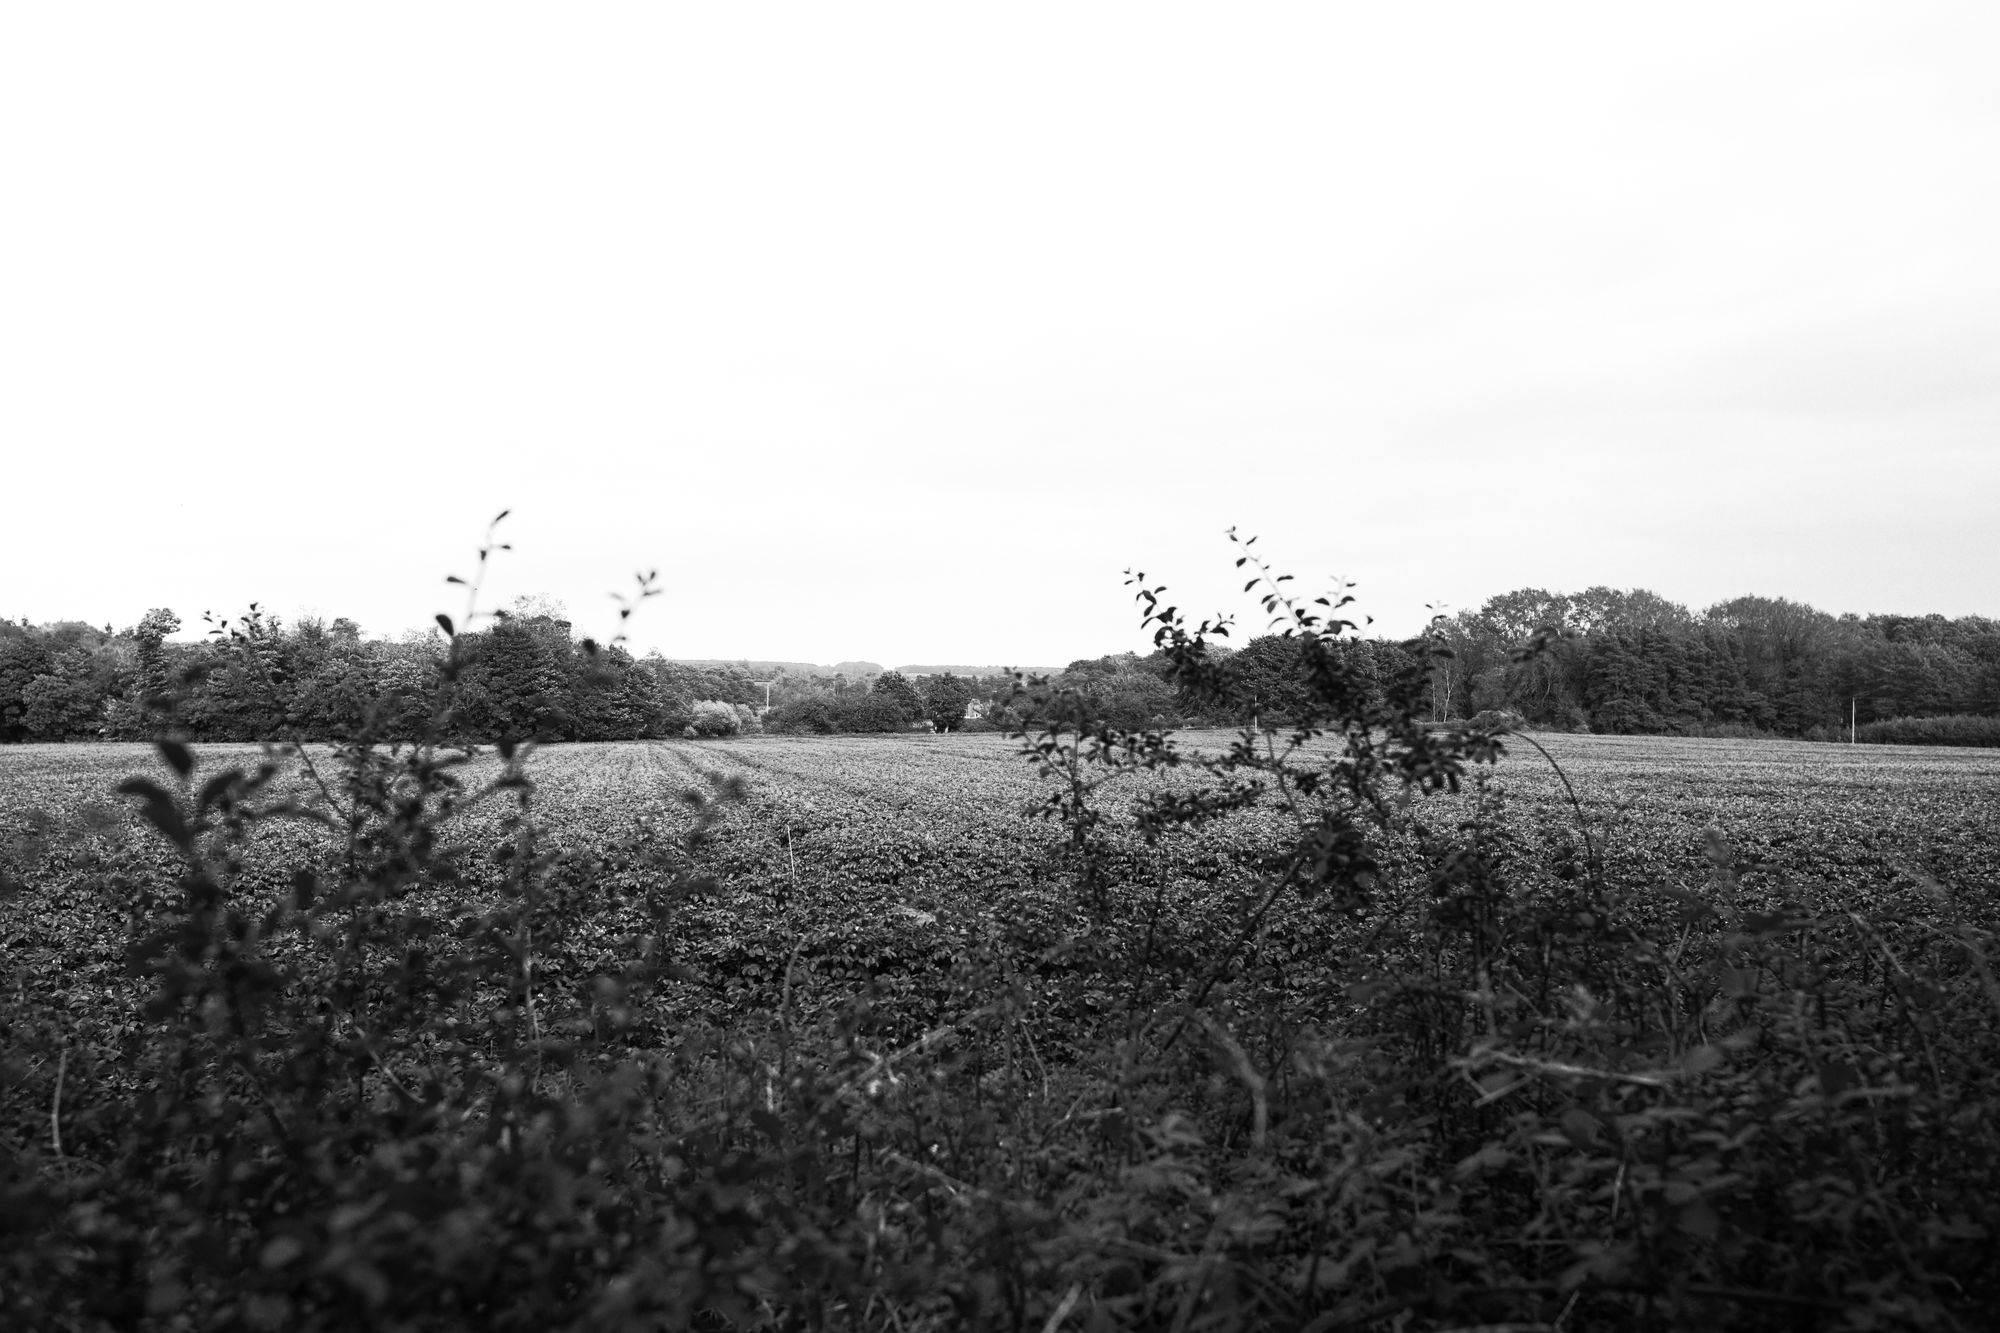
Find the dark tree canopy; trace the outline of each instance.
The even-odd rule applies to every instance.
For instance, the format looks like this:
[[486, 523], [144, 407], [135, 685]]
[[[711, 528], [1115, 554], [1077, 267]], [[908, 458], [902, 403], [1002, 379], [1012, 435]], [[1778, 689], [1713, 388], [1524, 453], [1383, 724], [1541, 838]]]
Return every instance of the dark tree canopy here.
[[[182, 618], [159, 607], [122, 632], [75, 620], [39, 625], [0, 621], [0, 742], [137, 738], [155, 735], [169, 706], [175, 728], [195, 741], [414, 736], [442, 709], [446, 726], [465, 738], [626, 739], [683, 735], [701, 700], [770, 711], [772, 730], [888, 732], [926, 723], [945, 729], [1021, 722], [1009, 677], [935, 674], [916, 679], [855, 661], [833, 671], [792, 663], [685, 664], [577, 640], [556, 603], [527, 601], [483, 629], [459, 629], [457, 678], [444, 690], [445, 638], [434, 632], [397, 641], [364, 639], [352, 620], [306, 618], [291, 626], [260, 612], [201, 642], [173, 642]], [[1832, 735], [1904, 719], [2000, 717], [2000, 620], [1936, 615], [1833, 616], [1789, 599], [1745, 595], [1695, 613], [1648, 590], [1595, 587], [1573, 594], [1526, 587], [1432, 626], [1449, 657], [1430, 659], [1430, 716], [1451, 720], [1502, 710], [1537, 726], [1619, 733]], [[1281, 719], [1299, 710], [1303, 686], [1297, 641], [1272, 633], [1205, 649], [1234, 682], [1226, 698], [1206, 696], [1159, 652], [1076, 659], [1055, 680], [1125, 727], [1237, 723], [1255, 715]], [[1399, 680], [1416, 660], [1414, 646], [1345, 635], [1338, 641], [1363, 680]], [[1896, 732], [1916, 736], [1985, 734], [1962, 727]]]

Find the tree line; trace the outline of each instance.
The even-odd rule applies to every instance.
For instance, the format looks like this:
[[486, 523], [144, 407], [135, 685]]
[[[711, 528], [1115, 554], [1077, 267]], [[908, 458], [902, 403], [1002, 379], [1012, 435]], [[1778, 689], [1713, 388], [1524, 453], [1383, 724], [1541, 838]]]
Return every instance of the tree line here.
[[[765, 730], [810, 734], [1005, 727], [1032, 720], [1012, 677], [778, 670], [762, 681], [742, 667], [683, 664], [578, 637], [558, 607], [524, 601], [482, 630], [457, 632], [456, 654], [439, 631], [367, 640], [351, 620], [306, 617], [290, 625], [255, 610], [197, 642], [172, 642], [182, 622], [161, 608], [124, 631], [73, 621], [42, 625], [0, 622], [0, 741], [139, 739], [157, 734], [164, 720], [192, 740], [414, 738], [438, 722], [451, 734], [474, 739], [620, 740]], [[1412, 671], [1428, 672], [1430, 717], [1450, 721], [1498, 711], [1536, 727], [1628, 734], [1842, 737], [1922, 743], [2000, 744], [2000, 623], [1986, 617], [1832, 615], [1784, 598], [1740, 597], [1697, 613], [1651, 592], [1598, 587], [1573, 595], [1523, 588], [1431, 624], [1424, 641], [1343, 640], [1358, 677], [1381, 685]], [[1282, 719], [1304, 696], [1295, 640], [1268, 634], [1215, 653], [1238, 683], [1226, 705], [1185, 685], [1162, 653], [1074, 660], [1051, 681], [1106, 722], [1122, 728], [1240, 724], [1253, 714]]]
[[974, 727], [1013, 683], [1008, 677], [906, 676], [859, 663], [829, 676], [785, 665], [769, 674], [746, 666], [679, 663], [578, 637], [559, 607], [524, 598], [485, 629], [424, 631], [393, 639], [366, 639], [352, 620], [308, 617], [291, 624], [256, 610], [192, 643], [169, 640], [183, 625], [172, 611], [158, 608], [124, 631], [72, 621], [43, 625], [0, 622], [0, 742], [148, 739], [167, 727], [194, 741], [257, 741], [284, 738], [409, 740], [425, 735], [435, 723], [445, 734], [468, 739], [619, 740], [728, 735], [765, 730], [816, 733]]
[[27, 741], [146, 738], [166, 724], [196, 741], [252, 741], [288, 738], [414, 740], [437, 723], [450, 735], [485, 739], [616, 740], [719, 733], [741, 729], [761, 695], [743, 671], [693, 668], [573, 636], [571, 624], [548, 610], [502, 616], [488, 629], [458, 632], [454, 669], [449, 637], [434, 631], [390, 639], [364, 639], [352, 620], [304, 618], [290, 625], [256, 611], [199, 642], [168, 642], [181, 621], [169, 610], [154, 610], [133, 628], [115, 632], [72, 621], [38, 627], [0, 623], [0, 740]]
[[[1921, 729], [1898, 724], [1950, 717], [2000, 719], [2000, 621], [1978, 616], [1833, 615], [1789, 599], [1744, 596], [1696, 612], [1651, 592], [1598, 587], [1574, 596], [1527, 588], [1489, 599], [1482, 607], [1437, 622], [1433, 630], [1453, 654], [1437, 679], [1436, 712], [1461, 717], [1490, 709], [1514, 712], [1532, 725], [1623, 734], [1776, 735], [1817, 739], [1844, 738], [1851, 723], [1867, 739], [1916, 739]], [[1960, 728], [1989, 738], [1980, 743], [2000, 744], [2000, 727]]]
[[[1422, 638], [1402, 642], [1355, 637], [1340, 641], [1348, 666], [1377, 693], [1414, 672], [1427, 676], [1429, 718], [1445, 722], [1495, 714], [1538, 728], [1618, 734], [1758, 736], [2000, 746], [2000, 621], [1978, 616], [1835, 615], [1783, 598], [1739, 597], [1696, 612], [1649, 591], [1596, 587], [1575, 595], [1526, 588], [1493, 597], [1479, 608], [1436, 618]], [[1188, 686], [1161, 652], [1074, 662], [1055, 680], [1113, 726], [1227, 724], [1298, 716], [1308, 691], [1295, 638], [1274, 634], [1252, 637], [1237, 650], [1208, 647], [1232, 686], [1225, 700]]]

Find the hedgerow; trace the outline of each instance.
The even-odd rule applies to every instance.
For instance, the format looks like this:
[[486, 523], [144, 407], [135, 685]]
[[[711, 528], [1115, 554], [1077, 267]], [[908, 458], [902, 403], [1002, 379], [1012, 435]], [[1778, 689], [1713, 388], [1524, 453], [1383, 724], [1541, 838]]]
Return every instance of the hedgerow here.
[[2000, 748], [2000, 717], [1972, 715], [1948, 715], [1931, 717], [1903, 717], [1868, 723], [1856, 729], [1855, 739], [1865, 743], [1959, 746]]

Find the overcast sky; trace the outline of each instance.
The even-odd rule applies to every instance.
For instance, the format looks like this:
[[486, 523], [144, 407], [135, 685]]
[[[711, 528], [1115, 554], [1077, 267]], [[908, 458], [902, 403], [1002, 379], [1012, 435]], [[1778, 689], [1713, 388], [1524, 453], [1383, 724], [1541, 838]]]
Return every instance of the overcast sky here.
[[1200, 610], [1244, 609], [1224, 530], [1237, 525], [1305, 585], [1344, 575], [1388, 632], [1516, 587], [1644, 586], [1696, 607], [1751, 591], [1844, 611], [2000, 613], [2000, 4], [1442, 5], [435, 5], [376, 6], [17, 4], [0, 11], [0, 616], [132, 624], [149, 606], [343, 615], [390, 634], [453, 610], [486, 520], [511, 506], [491, 589], [563, 598], [583, 631], [604, 631], [633, 570], [658, 567], [664, 592], [636, 621], [634, 644], [675, 655], [1047, 664], [1143, 644], [1120, 571], [1136, 564]]

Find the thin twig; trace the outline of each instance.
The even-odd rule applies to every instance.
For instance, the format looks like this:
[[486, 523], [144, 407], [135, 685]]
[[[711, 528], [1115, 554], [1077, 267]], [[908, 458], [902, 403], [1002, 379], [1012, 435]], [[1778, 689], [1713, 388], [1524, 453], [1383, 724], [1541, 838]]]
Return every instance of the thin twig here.
[[891, 1149], [882, 1154], [884, 1159], [926, 1178], [944, 1187], [955, 1203], [970, 1207], [973, 1201], [992, 1202], [993, 1196], [979, 1187], [958, 1179], [938, 1168], [914, 1159], [899, 1151]]
[[1055, 1310], [1044, 1324], [1042, 1333], [1055, 1333], [1080, 1301], [1082, 1293], [1082, 1284], [1073, 1284], [1068, 1290]]
[[1198, 1017], [1215, 1041], [1231, 1059], [1236, 1073], [1250, 1094], [1253, 1104], [1253, 1122], [1251, 1145], [1254, 1151], [1260, 1151], [1265, 1147], [1268, 1125], [1268, 1103], [1265, 1078], [1253, 1065], [1246, 1051], [1226, 1027], [1205, 1012]]
[[61, 1103], [66, 1073], [67, 1049], [66, 1044], [60, 1052], [50, 1116], [52, 1144], [57, 1159], [64, 1156], [60, 1121]]
[[1524, 732], [1515, 731], [1508, 734], [1531, 745], [1546, 759], [1564, 786], [1577, 819], [1579, 829], [1585, 841], [1595, 887], [1602, 889], [1603, 866], [1590, 831], [1588, 820], [1582, 810], [1579, 798], [1567, 774], [1549, 751]]
[[1559, 1061], [1534, 1059], [1496, 1050], [1489, 1050], [1482, 1053], [1485, 1059], [1515, 1067], [1548, 1074], [1602, 1080], [1652, 1088], [1663, 1088], [1671, 1085], [1672, 1079], [1666, 1075], [1647, 1073], [1629, 1074], [1595, 1069]]

